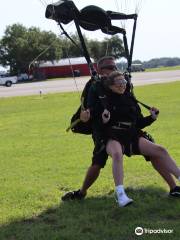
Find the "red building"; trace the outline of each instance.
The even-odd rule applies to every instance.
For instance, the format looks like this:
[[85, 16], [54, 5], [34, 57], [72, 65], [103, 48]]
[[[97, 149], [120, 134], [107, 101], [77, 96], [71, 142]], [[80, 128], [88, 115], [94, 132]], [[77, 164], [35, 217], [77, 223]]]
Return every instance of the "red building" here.
[[[44, 78], [66, 77], [73, 76], [73, 72], [75, 76], [86, 76], [90, 75], [89, 67], [88, 66], [86, 61], [84, 57], [80, 57], [76, 58], [68, 58], [57, 61], [50, 62], [50, 61], [42, 63], [39, 66], [36, 70], [36, 73], [40, 76]], [[91, 59], [93, 63], [95, 62], [93, 61], [95, 60]], [[96, 64], [94, 64], [94, 65], [96, 69]]]

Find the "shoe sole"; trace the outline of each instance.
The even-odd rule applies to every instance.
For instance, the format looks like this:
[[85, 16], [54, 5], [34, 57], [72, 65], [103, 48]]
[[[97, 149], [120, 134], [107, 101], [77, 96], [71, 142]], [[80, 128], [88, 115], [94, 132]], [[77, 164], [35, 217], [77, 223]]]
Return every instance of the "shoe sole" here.
[[128, 206], [134, 203], [132, 202], [134, 201], [129, 201], [131, 202], [127, 203], [124, 207]]
[[135, 201], [132, 201], [134, 200], [130, 201], [124, 205], [123, 206], [121, 205], [118, 206], [122, 208], [130, 205]]
[[168, 197], [176, 198], [180, 198], [180, 193], [178, 192], [177, 192], [173, 194], [172, 193], [168, 195], [170, 196]]

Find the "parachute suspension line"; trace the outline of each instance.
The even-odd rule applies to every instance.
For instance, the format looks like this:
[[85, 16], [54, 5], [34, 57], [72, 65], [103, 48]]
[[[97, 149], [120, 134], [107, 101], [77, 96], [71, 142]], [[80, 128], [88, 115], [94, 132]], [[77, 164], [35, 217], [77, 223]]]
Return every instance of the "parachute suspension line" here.
[[114, 2], [119, 13], [119, 10], [120, 12], [118, 1], [116, 0], [114, 0]]
[[[128, 13], [129, 5], [129, 1], [127, 0], [123, 0], [125, 1], [123, 11], [121, 12], [125, 13], [123, 12]], [[127, 24], [127, 20], [125, 20], [123, 24], [124, 24], [124, 28], [126, 29]], [[122, 3], [123, 5], [123, 2]], [[122, 7], [123, 7], [123, 6], [122, 5]]]
[[50, 49], [48, 48], [52, 48], [51, 47], [56, 40], [54, 41], [46, 48], [36, 57], [31, 61], [28, 68], [29, 68], [29, 73], [30, 71], [30, 67], [31, 69], [32, 64], [34, 64], [36, 60], [39, 60], [37, 59], [47, 51]]
[[[74, 81], [76, 90], [78, 92], [79, 100], [80, 98], [80, 90], [79, 90], [77, 82], [75, 76], [71, 62], [69, 55], [69, 51], [66, 46], [68, 46], [68, 43], [67, 45], [66, 43], [65, 49], [66, 55], [68, 59], [69, 65], [71, 69], [72, 76]], [[60, 22], [58, 23], [62, 31], [61, 34], [62, 35], [64, 34], [76, 47], [82, 51], [82, 50], [77, 44], [69, 35], [65, 30], [61, 24]], [[67, 41], [65, 42], [67, 43]]]
[[[130, 2], [129, 1], [131, 0], [124, 0], [124, 7], [123, 4], [123, 0], [122, 3], [122, 12], [127, 14], [131, 12], [130, 7]], [[128, 28], [127, 27], [127, 25], [128, 23], [126, 19], [122, 24], [124, 25], [124, 29]]]
[[[122, 11], [123, 9], [123, 1], [120, 1], [121, 5], [121, 7], [119, 7], [118, 0], [114, 0], [114, 2], [116, 6], [117, 12], [124, 12]], [[121, 25], [121, 28], [125, 29], [126, 24], [125, 24], [127, 20], [122, 20], [124, 21], [120, 21]], [[123, 36], [124, 38], [124, 33]], [[120, 9], [121, 9], [121, 10], [120, 11]]]
[[79, 46], [69, 35], [65, 30], [60, 22], [58, 23], [62, 31], [62, 35], [63, 34], [77, 47], [82, 53], [82, 50]]
[[129, 56], [129, 51], [127, 39], [125, 32], [123, 35], [123, 40], [125, 52], [127, 60], [128, 62]]
[[48, 4], [47, 3], [45, 0], [40, 0], [38, 1], [42, 3], [41, 4], [45, 7], [47, 7]]
[[[118, 0], [114, 0], [114, 2], [116, 6], [117, 12], [121, 12], [120, 9], [118, 2]], [[121, 27], [125, 29], [125, 21], [120, 21], [121, 23]], [[123, 8], [122, 3], [123, 5], [122, 1], [120, 1], [121, 3], [121, 11]]]
[[128, 66], [128, 72], [131, 72], [131, 68], [132, 60], [134, 45], [135, 36], [137, 21], [137, 15], [136, 18], [134, 20], [133, 30], [131, 44], [130, 51], [129, 55], [130, 53], [129, 57]]
[[[108, 56], [109, 55], [108, 50], [109, 52], [109, 47], [110, 37], [108, 38], [107, 36], [106, 49], [105, 56]], [[108, 30], [107, 31], [108, 33]]]
[[[132, 12], [136, 13], [136, 16], [133, 17], [134, 22], [132, 32], [131, 42], [130, 45], [130, 50], [128, 47], [128, 43], [126, 35], [126, 31], [123, 35], [123, 39], [125, 52], [127, 60], [127, 64], [128, 64], [127, 68], [127, 72], [125, 72], [125, 76], [129, 83], [130, 90], [132, 94], [134, 97], [133, 86], [131, 82], [131, 68], [132, 60], [134, 45], [135, 36], [137, 20], [137, 12], [139, 12], [140, 7], [142, 4], [142, 0], [120, 0], [120, 8], [119, 10], [118, 0], [114, 0], [118, 11], [119, 12], [127, 14], [131, 14]], [[120, 21], [122, 28], [127, 29], [127, 24], [130, 23], [126, 20], [124, 19]]]
[[138, 13], [140, 9], [140, 1], [138, 1], [136, 0], [135, 11], [135, 13]]
[[[75, 76], [71, 61], [69, 56], [69, 52], [67, 48], [65, 46], [65, 49], [66, 55], [68, 59], [69, 65], [71, 69], [72, 76], [75, 84], [75, 87], [79, 97], [79, 99], [81, 98], [80, 94], [80, 90], [79, 90], [77, 82]], [[60, 22], [57, 24], [60, 26], [61, 30], [62, 30], [61, 35], [63, 34], [78, 48], [82, 53], [82, 49], [79, 46], [69, 35], [65, 30]], [[55, 14], [55, 9], [53, 5], [53, 14]], [[52, 1], [52, 6], [53, 4], [53, 0]]]
[[79, 90], [77, 82], [75, 76], [71, 62], [69, 55], [69, 52], [67, 48], [65, 48], [67, 59], [68, 57], [68, 61], [71, 69], [72, 75], [75, 85], [75, 87], [79, 97], [79, 100], [81, 98], [80, 94], [80, 90]]
[[[146, 0], [114, 0], [114, 1], [117, 11], [122, 13], [129, 14], [133, 12], [137, 14], [139, 13], [141, 9], [143, 4]], [[122, 20], [120, 21], [121, 23], [121, 27], [125, 29], [127, 29], [127, 25], [128, 21], [126, 20]]]
[[142, 7], [143, 1], [146, 1], [144, 0], [136, 0], [136, 5], [135, 12], [138, 14], [140, 11]]
[[91, 76], [94, 80], [98, 80], [98, 76], [96, 71], [90, 58], [85, 42], [81, 31], [78, 19], [76, 15], [74, 7], [72, 7], [72, 11], [74, 16], [74, 21], [77, 31], [79, 38], [80, 41], [82, 46], [83, 54], [88, 64]]
[[[109, 44], [110, 38], [107, 37], [106, 40], [107, 38], [106, 47], [105, 56], [108, 56]], [[108, 33], [108, 30], [107, 31]]]
[[[65, 46], [66, 55], [68, 59], [72, 74], [76, 89], [78, 93], [79, 97], [79, 99], [81, 98], [80, 94], [80, 90], [79, 90], [78, 86], [74, 73], [72, 65], [70, 60], [69, 53], [66, 47]], [[58, 23], [62, 31], [62, 35], [63, 34], [78, 48], [83, 54], [82, 48], [80, 48], [78, 44], [73, 40], [65, 30], [60, 22]]]

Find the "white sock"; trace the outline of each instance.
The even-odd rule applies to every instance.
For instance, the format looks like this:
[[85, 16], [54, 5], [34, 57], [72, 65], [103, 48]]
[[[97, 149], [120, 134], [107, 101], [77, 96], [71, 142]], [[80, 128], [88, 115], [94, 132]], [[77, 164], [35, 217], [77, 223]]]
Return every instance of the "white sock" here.
[[124, 186], [123, 185], [119, 185], [117, 186], [116, 187], [117, 201], [120, 207], [123, 207], [132, 202], [133, 202], [133, 200], [129, 198], [126, 194], [124, 190]]
[[123, 185], [120, 185], [116, 186], [116, 192], [119, 193], [125, 193], [124, 188], [124, 186]]

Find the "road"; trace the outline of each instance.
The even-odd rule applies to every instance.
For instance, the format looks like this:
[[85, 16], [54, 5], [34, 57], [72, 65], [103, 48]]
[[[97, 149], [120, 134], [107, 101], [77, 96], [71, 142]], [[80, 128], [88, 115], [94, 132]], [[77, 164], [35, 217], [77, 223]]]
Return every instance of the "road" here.
[[[47, 81], [28, 83], [24, 83], [12, 85], [12, 87], [7, 88], [9, 87], [0, 86], [0, 97], [26, 96], [29, 95], [39, 95], [41, 91], [42, 95], [43, 94], [59, 92], [64, 92], [81, 91], [83, 88], [86, 82], [88, 81], [89, 77], [79, 77], [75, 79], [71, 78], [63, 80], [57, 80]], [[173, 71], [168, 71], [150, 72], [132, 73], [132, 81], [134, 86], [150, 84], [161, 83], [176, 81], [180, 81], [180, 70], [175, 70]]]

